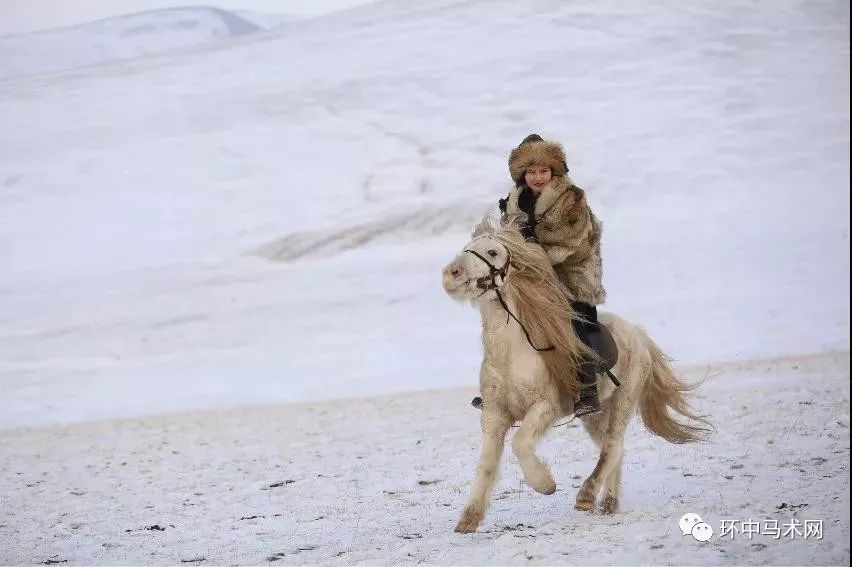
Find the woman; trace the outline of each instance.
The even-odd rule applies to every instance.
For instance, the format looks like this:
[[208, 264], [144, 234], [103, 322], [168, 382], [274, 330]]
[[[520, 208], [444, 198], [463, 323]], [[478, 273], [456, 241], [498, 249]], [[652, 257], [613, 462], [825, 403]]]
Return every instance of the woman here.
[[[563, 149], [558, 143], [546, 141], [536, 134], [530, 134], [510, 154], [508, 165], [515, 187], [506, 198], [500, 200], [500, 208], [506, 221], [520, 220], [524, 236], [541, 244], [547, 253], [560, 280], [564, 285], [572, 301], [572, 306], [586, 321], [575, 321], [575, 330], [586, 345], [591, 346], [598, 330], [596, 306], [605, 302], [606, 294], [602, 282], [602, 263], [600, 249], [602, 225], [589, 208], [584, 191], [572, 183], [567, 174], [568, 170]], [[599, 411], [595, 366], [591, 359], [581, 363], [580, 376], [582, 385], [580, 399], [574, 414], [579, 416]]]

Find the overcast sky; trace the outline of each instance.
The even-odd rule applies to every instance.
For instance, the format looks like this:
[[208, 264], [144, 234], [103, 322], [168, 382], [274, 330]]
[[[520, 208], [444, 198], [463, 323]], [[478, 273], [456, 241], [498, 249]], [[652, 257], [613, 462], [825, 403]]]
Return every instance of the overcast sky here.
[[212, 0], [208, 1], [142, 0], [0, 0], [0, 35], [15, 34], [82, 23], [106, 17], [147, 10], [196, 5], [209, 5], [231, 10], [248, 10], [260, 12], [299, 15], [317, 15], [368, 3], [372, 0]]

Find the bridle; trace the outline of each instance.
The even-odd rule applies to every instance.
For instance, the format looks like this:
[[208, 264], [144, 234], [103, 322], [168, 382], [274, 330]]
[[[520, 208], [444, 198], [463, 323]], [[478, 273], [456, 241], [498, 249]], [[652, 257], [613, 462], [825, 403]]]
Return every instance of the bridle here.
[[483, 256], [474, 250], [466, 249], [463, 252], [469, 253], [474, 255], [488, 266], [490, 272], [488, 276], [476, 279], [476, 288], [483, 290], [482, 294], [493, 289], [499, 292], [498, 288], [497, 277], [501, 278], [504, 283], [507, 275], [510, 264], [511, 257], [507, 250], [507, 260], [501, 268], [496, 267]]
[[[508, 250], [506, 261], [502, 267], [498, 268], [476, 251], [469, 249], [464, 249], [463, 252], [472, 254], [486, 264], [490, 271], [489, 275], [476, 279], [476, 288], [483, 290], [477, 298], [489, 291], [494, 290], [501, 305], [510, 317], [516, 321], [523, 331], [531, 347], [538, 352], [552, 351], [556, 348], [552, 346], [542, 348], [538, 348], [533, 344], [529, 334], [524, 326], [510, 310], [500, 292], [497, 280], [498, 275], [504, 284], [510, 266], [511, 256]], [[509, 317], [507, 317], [507, 325], [509, 322]]]
[[[470, 253], [486, 264], [489, 269], [489, 275], [476, 280], [476, 288], [483, 290], [476, 298], [480, 297], [490, 290], [494, 290], [498, 300], [508, 315], [516, 321], [523, 331], [530, 346], [537, 352], [543, 352], [555, 350], [554, 346], [543, 348], [538, 348], [533, 344], [529, 334], [523, 325], [511, 311], [502, 296], [497, 283], [497, 277], [503, 279], [501, 283], [505, 283], [509, 268], [511, 265], [511, 255], [508, 248], [506, 261], [502, 267], [498, 268], [492, 264], [489, 260], [474, 250], [464, 248], [463, 253]], [[610, 369], [605, 371], [617, 388], [621, 385]], [[578, 416], [574, 415], [571, 419], [563, 423], [553, 426], [554, 427], [560, 427], [574, 420]], [[480, 406], [482, 403], [482, 398], [474, 398], [479, 400]], [[507, 325], [509, 322], [509, 317], [507, 317]], [[512, 427], [520, 427], [517, 425], [512, 425]], [[475, 407], [481, 407], [474, 404]]]

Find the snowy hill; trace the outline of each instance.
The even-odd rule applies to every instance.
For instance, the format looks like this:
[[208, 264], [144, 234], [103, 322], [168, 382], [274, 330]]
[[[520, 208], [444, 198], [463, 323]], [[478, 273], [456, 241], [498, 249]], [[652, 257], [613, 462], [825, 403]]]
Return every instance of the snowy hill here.
[[[587, 189], [594, 209], [604, 222], [604, 275], [611, 309], [640, 324], [680, 363], [705, 363], [849, 349], [849, 75], [848, 6], [803, 0], [786, 3], [537, 3], [472, 1], [464, 2], [384, 2], [312, 19], [300, 25], [177, 54], [0, 83], [0, 255], [5, 269], [0, 285], [0, 383], [9, 402], [0, 424], [47, 423], [249, 404], [293, 401], [475, 384], [479, 359], [478, 316], [444, 297], [438, 270], [465, 243], [471, 223], [508, 190], [507, 152], [532, 130], [564, 142], [574, 182]], [[191, 22], [207, 13], [208, 30], [229, 28], [218, 12], [192, 12]]]
[[230, 12], [233, 14], [264, 29], [269, 29], [285, 25], [294, 23], [303, 19], [302, 17], [288, 14], [270, 13], [245, 10], [237, 10]]
[[160, 53], [254, 32], [267, 27], [254, 21], [261, 21], [261, 16], [246, 18], [224, 10], [212, 7], [189, 7], [142, 12], [54, 30], [0, 37], [0, 79], [22, 75], [53, 72]]

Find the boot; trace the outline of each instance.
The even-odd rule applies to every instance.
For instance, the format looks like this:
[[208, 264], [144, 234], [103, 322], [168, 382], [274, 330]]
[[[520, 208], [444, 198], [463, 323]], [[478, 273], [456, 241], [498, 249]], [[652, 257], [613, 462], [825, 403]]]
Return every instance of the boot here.
[[580, 381], [581, 383], [579, 400], [575, 407], [574, 412], [575, 417], [580, 417], [601, 411], [597, 390], [597, 377], [594, 362], [590, 360], [585, 360], [580, 367]]
[[[580, 387], [580, 398], [575, 407], [575, 416], [579, 417], [600, 411], [600, 404], [598, 399], [596, 366], [593, 360], [587, 359], [582, 362], [579, 369]], [[595, 348], [599, 332], [596, 307], [582, 302], [572, 302], [572, 308], [582, 316], [583, 321], [574, 321], [574, 329], [581, 341], [588, 347]]]

